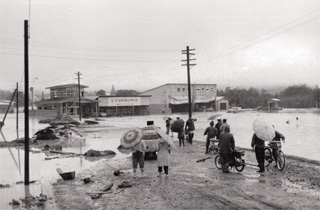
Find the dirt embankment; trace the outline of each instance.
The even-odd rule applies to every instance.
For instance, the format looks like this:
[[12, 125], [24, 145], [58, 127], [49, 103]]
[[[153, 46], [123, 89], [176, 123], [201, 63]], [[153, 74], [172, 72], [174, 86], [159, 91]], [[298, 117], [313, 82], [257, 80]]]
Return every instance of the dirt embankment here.
[[[318, 162], [308, 162], [287, 158], [285, 170], [280, 171], [276, 168], [269, 166], [264, 173], [256, 173], [257, 168], [249, 165], [240, 173], [233, 170], [228, 174], [223, 173], [215, 167], [213, 158], [200, 163], [195, 161], [209, 156], [204, 154], [205, 148], [204, 142], [196, 142], [192, 145], [187, 145], [171, 152], [171, 165], [169, 169], [169, 177], [157, 178], [157, 166], [156, 161], [145, 161], [146, 172], [144, 177], [132, 178], [131, 167], [131, 157], [120, 160], [106, 160], [100, 163], [96, 167], [77, 175], [76, 179], [71, 181], [60, 181], [54, 184], [54, 199], [59, 209], [129, 209], [255, 209], [320, 209], [319, 193], [320, 185], [320, 168]], [[97, 199], [93, 199], [86, 193], [98, 191], [111, 181], [114, 185], [112, 194], [103, 194]], [[122, 191], [118, 191], [117, 186], [124, 180], [133, 180], [135, 184], [130, 188], [126, 188]], [[254, 153], [250, 151], [245, 151], [245, 159], [247, 163], [256, 164]], [[93, 182], [86, 184], [80, 179], [90, 176]], [[115, 169], [119, 169], [124, 172], [118, 177], [112, 174]], [[214, 158], [216, 154], [209, 154]]]

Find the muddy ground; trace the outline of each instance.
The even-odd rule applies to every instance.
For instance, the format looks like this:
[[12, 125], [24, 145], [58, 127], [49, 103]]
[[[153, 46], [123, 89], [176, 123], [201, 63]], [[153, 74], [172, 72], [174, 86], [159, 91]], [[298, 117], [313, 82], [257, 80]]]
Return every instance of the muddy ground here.
[[[138, 176], [133, 178], [131, 167], [131, 157], [120, 159], [109, 159], [101, 162], [93, 168], [77, 175], [75, 180], [69, 181], [58, 180], [53, 186], [54, 192], [54, 201], [57, 209], [93, 209], [97, 210], [134, 209], [151, 209], [155, 210], [166, 209], [320, 209], [320, 169], [319, 162], [311, 162], [287, 157], [285, 170], [280, 171], [276, 168], [269, 166], [264, 173], [257, 173], [257, 167], [248, 164], [242, 172], [236, 172], [233, 168], [230, 174], [225, 174], [214, 166], [214, 158], [199, 163], [195, 161], [210, 156], [215, 157], [216, 154], [204, 155], [205, 147], [204, 142], [196, 142], [192, 145], [187, 145], [171, 152], [171, 164], [168, 177], [157, 178], [157, 164], [155, 160], [145, 162], [145, 177]], [[114, 183], [110, 194], [102, 194], [98, 199], [92, 199], [88, 192], [99, 192], [110, 181]], [[254, 153], [250, 150], [246, 150], [244, 158], [247, 163], [256, 165]], [[124, 180], [133, 180], [134, 184], [131, 188], [124, 188], [123, 192], [116, 187]], [[123, 173], [119, 176], [113, 176], [114, 169], [120, 169]], [[86, 184], [81, 180], [89, 176], [94, 181]]]

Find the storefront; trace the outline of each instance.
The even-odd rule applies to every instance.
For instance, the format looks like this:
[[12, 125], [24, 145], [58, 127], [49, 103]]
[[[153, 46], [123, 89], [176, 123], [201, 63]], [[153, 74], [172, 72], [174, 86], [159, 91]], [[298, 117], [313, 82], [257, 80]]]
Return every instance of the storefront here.
[[115, 116], [136, 115], [146, 115], [150, 114], [149, 108], [150, 102], [150, 96], [132, 96], [128, 97], [108, 96], [100, 96], [98, 97], [99, 103], [99, 110], [100, 116]]

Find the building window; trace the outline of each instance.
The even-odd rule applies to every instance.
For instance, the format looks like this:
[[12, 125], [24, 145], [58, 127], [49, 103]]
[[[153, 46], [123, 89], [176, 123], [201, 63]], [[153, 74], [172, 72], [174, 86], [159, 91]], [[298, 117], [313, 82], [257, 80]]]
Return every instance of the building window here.
[[214, 91], [214, 88], [211, 88], [211, 91]]
[[180, 92], [180, 88], [177, 88], [177, 92]]
[[185, 92], [185, 88], [182, 88], [182, 92]]
[[206, 91], [205, 90], [205, 88], [202, 88], [202, 92]]
[[207, 92], [209, 92], [209, 88], [207, 86], [206, 91]]
[[200, 92], [200, 88], [197, 88], [197, 92]]

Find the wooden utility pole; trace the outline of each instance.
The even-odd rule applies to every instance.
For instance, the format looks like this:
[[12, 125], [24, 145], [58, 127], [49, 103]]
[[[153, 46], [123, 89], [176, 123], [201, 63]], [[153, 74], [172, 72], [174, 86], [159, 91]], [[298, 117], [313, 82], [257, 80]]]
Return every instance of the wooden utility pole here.
[[25, 54], [24, 58], [25, 70], [25, 91], [24, 89], [25, 99], [24, 109], [25, 115], [25, 126], [24, 130], [25, 136], [25, 179], [24, 183], [25, 185], [29, 185], [29, 63], [28, 56], [29, 58], [28, 51], [28, 41], [29, 37], [28, 28], [28, 20], [24, 20], [24, 44]]
[[80, 81], [80, 74], [81, 76], [80, 72], [77, 73], [78, 85], [79, 99], [79, 121], [81, 121], [81, 114], [82, 110], [81, 103], [81, 96]]
[[193, 66], [197, 64], [190, 64], [190, 61], [195, 60], [197, 59], [190, 59], [190, 55], [195, 55], [194, 53], [190, 53], [190, 51], [194, 51], [196, 49], [189, 49], [189, 45], [188, 47], [187, 45], [186, 50], [182, 50], [182, 54], [186, 54], [187, 55], [187, 59], [186, 60], [182, 60], [183, 62], [187, 62], [186, 64], [182, 64], [182, 66], [187, 66], [188, 85], [188, 96], [189, 117], [191, 120], [192, 116], [192, 108], [191, 93], [190, 70], [190, 66]]
[[19, 109], [18, 92], [19, 94], [18, 87], [18, 81], [16, 84], [16, 125], [17, 139], [19, 139]]

